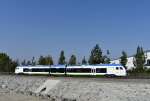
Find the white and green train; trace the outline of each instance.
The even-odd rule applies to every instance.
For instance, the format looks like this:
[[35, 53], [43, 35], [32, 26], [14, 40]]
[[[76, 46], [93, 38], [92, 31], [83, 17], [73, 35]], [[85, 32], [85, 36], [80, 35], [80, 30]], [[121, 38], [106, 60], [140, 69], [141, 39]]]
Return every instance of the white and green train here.
[[76, 66], [60, 65], [43, 66], [17, 66], [15, 70], [15, 74], [37, 74], [54, 75], [71, 75], [69, 76], [74, 75], [97, 75], [114, 76], [125, 76], [127, 75], [126, 70], [122, 65], [118, 64], [101, 64], [97, 65], [88, 65]]

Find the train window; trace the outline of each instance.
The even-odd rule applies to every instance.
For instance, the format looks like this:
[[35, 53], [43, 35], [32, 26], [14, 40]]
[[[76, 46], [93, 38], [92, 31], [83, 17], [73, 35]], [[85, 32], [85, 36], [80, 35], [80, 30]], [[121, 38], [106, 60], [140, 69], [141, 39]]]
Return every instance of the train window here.
[[91, 73], [91, 68], [69, 68], [68, 67], [67, 72], [80, 73]]
[[84, 73], [91, 73], [91, 68], [81, 68], [81, 72]]
[[120, 66], [120, 70], [123, 70], [122, 66], [121, 68]]
[[64, 73], [65, 72], [65, 68], [59, 68], [59, 73]]
[[67, 72], [73, 72], [73, 68], [67, 68]]
[[44, 68], [46, 69], [42, 68], [32, 68], [32, 72], [49, 72], [50, 71], [49, 68]]
[[32, 69], [26, 68], [25, 69], [24, 67], [23, 72], [32, 72]]
[[55, 68], [51, 68], [51, 72], [54, 73], [58, 72], [57, 71], [57, 69]]
[[24, 72], [28, 72], [28, 69], [24, 68], [23, 71]]
[[119, 67], [116, 67], [116, 70], [119, 70]]
[[44, 69], [45, 72], [50, 72], [50, 68], [46, 68], [48, 69]]
[[32, 72], [39, 72], [39, 69], [34, 69], [36, 68], [32, 69]]
[[150, 66], [150, 58], [149, 60], [148, 58], [147, 63], [147, 64], [145, 65]]
[[105, 68], [96, 68], [96, 73], [107, 73], [107, 69]]
[[82, 72], [80, 68], [79, 69], [75, 69], [77, 73], [78, 73]]

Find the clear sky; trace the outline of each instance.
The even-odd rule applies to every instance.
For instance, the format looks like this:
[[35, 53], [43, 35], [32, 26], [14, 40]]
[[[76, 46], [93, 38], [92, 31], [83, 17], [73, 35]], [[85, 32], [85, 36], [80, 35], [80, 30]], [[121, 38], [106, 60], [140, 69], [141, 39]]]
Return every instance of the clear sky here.
[[38, 59], [41, 54], [45, 56], [50, 54], [53, 58], [56, 64], [61, 50], [64, 50], [67, 62], [71, 55], [74, 54], [77, 58], [79, 63], [85, 55], [87, 60], [93, 47], [97, 44], [99, 44], [104, 54], [106, 53], [106, 49], [110, 51], [110, 58], [117, 58], [121, 56], [121, 51], [124, 50], [126, 51], [128, 55], [133, 55], [135, 52], [138, 45], [142, 46], [144, 50], [150, 50], [150, 0], [0, 0], [0, 52], [4, 52], [8, 54], [12, 59], [17, 59], [24, 60], [22, 59], [31, 60], [33, 56]]

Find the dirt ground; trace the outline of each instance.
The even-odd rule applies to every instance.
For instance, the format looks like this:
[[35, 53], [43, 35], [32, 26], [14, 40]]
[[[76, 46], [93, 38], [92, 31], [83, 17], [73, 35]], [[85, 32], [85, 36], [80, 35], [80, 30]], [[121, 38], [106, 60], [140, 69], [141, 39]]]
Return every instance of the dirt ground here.
[[30, 96], [21, 94], [13, 93], [9, 94], [11, 93], [0, 93], [0, 101], [50, 101], [46, 99], [42, 99], [38, 97]]

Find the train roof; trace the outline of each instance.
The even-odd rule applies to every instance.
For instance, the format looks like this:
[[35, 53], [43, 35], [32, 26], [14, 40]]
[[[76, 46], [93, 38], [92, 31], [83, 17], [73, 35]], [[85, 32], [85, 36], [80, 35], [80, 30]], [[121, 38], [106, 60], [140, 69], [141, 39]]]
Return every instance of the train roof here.
[[107, 67], [105, 66], [110, 67], [123, 66], [120, 64], [95, 64], [93, 65], [87, 65], [75, 66], [67, 66], [67, 68], [87, 68], [96, 67], [94, 66], [99, 67]]
[[82, 66], [83, 65], [79, 66], [67, 66], [67, 68], [83, 68], [88, 67], [84, 65]]
[[68, 65], [51, 65], [50, 68], [64, 68]]
[[52, 65], [48, 66], [50, 65], [46, 66], [42, 65], [32, 66], [28, 65], [30, 66], [17, 66], [17, 68], [65, 68], [67, 66], [65, 65]]
[[120, 64], [92, 64], [94, 65], [90, 65], [93, 66], [123, 66]]
[[94, 64], [92, 65], [88, 65], [74, 66], [61, 65], [54, 65], [46, 66], [42, 65], [32, 66], [18, 66], [15, 68], [65, 68], [67, 66], [67, 68], [85, 68], [93, 66], [123, 66], [120, 64]]
[[17, 66], [17, 68], [49, 68], [49, 66], [46, 66], [39, 65], [35, 66]]

